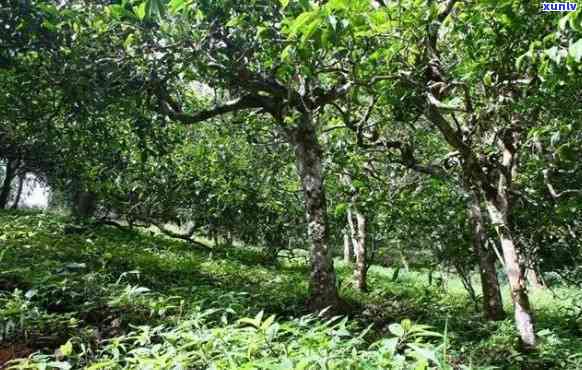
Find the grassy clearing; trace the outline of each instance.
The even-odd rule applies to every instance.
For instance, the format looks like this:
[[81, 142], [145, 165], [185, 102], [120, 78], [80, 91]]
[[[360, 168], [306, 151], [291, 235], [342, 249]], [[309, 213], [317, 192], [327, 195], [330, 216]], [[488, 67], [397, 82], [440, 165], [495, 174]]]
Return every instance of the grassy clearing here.
[[349, 318], [323, 319], [305, 312], [307, 268], [303, 259], [286, 260], [275, 266], [258, 250], [248, 248], [216, 249], [210, 254], [194, 250], [184, 243], [148, 233], [130, 233], [107, 227], [98, 227], [82, 233], [70, 233], [64, 218], [51, 214], [5, 212], [0, 215], [0, 323], [2, 327], [1, 362], [21, 358], [9, 364], [15, 369], [72, 368], [109, 369], [182, 369], [186, 368], [239, 369], [366, 369], [389, 368], [397, 369], [452, 368], [497, 368], [515, 369], [582, 368], [581, 324], [575, 307], [577, 291], [560, 287], [555, 291], [534, 291], [533, 298], [542, 344], [539, 352], [526, 357], [516, 351], [516, 335], [510, 318], [500, 323], [483, 323], [477, 307], [469, 301], [459, 281], [451, 277], [446, 288], [428, 285], [427, 274], [403, 271], [394, 282], [392, 269], [374, 266], [370, 270], [371, 293], [363, 294], [351, 288], [350, 267], [338, 262], [339, 277], [342, 294], [354, 306]]

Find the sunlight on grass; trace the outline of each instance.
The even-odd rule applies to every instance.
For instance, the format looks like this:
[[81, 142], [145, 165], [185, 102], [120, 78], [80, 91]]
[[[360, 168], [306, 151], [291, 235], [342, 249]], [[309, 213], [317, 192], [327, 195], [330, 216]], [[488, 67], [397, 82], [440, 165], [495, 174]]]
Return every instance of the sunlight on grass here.
[[[531, 370], [554, 362], [578, 366], [580, 359], [574, 354], [581, 349], [575, 338], [581, 325], [574, 317], [575, 296], [570, 288], [556, 288], [555, 295], [547, 290], [533, 291], [532, 297], [537, 310], [543, 344], [538, 356], [526, 359], [515, 352], [515, 332], [510, 318], [499, 323], [482, 323], [478, 307], [469, 300], [458, 279], [450, 272], [445, 285], [439, 273], [430, 286], [426, 271], [402, 271], [394, 280], [394, 269], [377, 266], [370, 267], [370, 293], [364, 294], [353, 289], [351, 267], [337, 260], [341, 293], [353, 308], [349, 319], [328, 321], [307, 315], [304, 304], [307, 294], [305, 258], [285, 259], [276, 268], [265, 260], [260, 249], [246, 248], [219, 249], [209, 254], [194, 250], [184, 243], [148, 233], [128, 233], [107, 227], [97, 227], [81, 234], [66, 234], [66, 219], [52, 214], [9, 212], [0, 216], [0, 239], [2, 246], [0, 281], [0, 319], [4, 326], [2, 348], [13, 351], [16, 357], [30, 357], [13, 363], [15, 369], [40, 369], [44, 365], [80, 368], [138, 369], [150, 364], [159, 370], [183, 364], [221, 369], [244, 368], [280, 368], [273, 365], [284, 363], [292, 367], [320, 368], [318, 363], [325, 361], [334, 369], [404, 367], [424, 361], [434, 365], [443, 361], [440, 337], [422, 333], [415, 337], [425, 349], [411, 347], [405, 333], [424, 330], [420, 323], [429, 325], [437, 334], [447, 330], [447, 362], [462, 362], [476, 367], [488, 365], [504, 366], [509, 357], [512, 363], [529, 364]], [[396, 330], [395, 323], [400, 323], [405, 328]]]

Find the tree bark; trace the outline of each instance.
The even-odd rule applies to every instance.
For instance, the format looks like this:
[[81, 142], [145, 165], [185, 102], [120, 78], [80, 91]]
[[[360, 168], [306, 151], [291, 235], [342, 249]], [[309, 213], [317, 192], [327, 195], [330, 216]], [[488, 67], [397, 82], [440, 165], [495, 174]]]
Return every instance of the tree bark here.
[[352, 245], [351, 236], [349, 235], [349, 231], [345, 228], [343, 234], [343, 243], [344, 247], [343, 251], [344, 261], [347, 265], [348, 264], [352, 262], [352, 250]]
[[510, 207], [509, 191], [511, 186], [511, 180], [515, 174], [515, 162], [514, 149], [511, 136], [507, 136], [501, 139], [501, 147], [503, 154], [502, 164], [504, 168], [498, 173], [498, 182], [496, 192], [489, 188], [485, 192], [487, 208], [492, 224], [494, 225], [499, 238], [505, 264], [505, 270], [509, 281], [514, 308], [515, 323], [518, 331], [523, 349], [527, 351], [534, 350], [536, 345], [533, 313], [529, 301], [524, 267], [521, 262], [520, 253], [516, 246], [511, 230], [509, 221]]
[[471, 198], [469, 206], [469, 215], [471, 226], [471, 233], [473, 250], [479, 261], [479, 268], [483, 297], [483, 312], [486, 319], [493, 321], [503, 320], [505, 317], [505, 313], [503, 309], [502, 297], [495, 265], [496, 259], [495, 255], [485, 247], [485, 236], [484, 223], [480, 201], [480, 192], [476, 189], [471, 189]]
[[351, 204], [347, 211], [348, 225], [351, 232], [351, 237], [356, 263], [355, 262], [354, 277], [357, 288], [361, 291], [367, 291], [367, 272], [368, 268], [367, 263], [367, 248], [366, 244], [367, 234], [367, 221], [365, 216], [360, 210], [357, 203], [357, 189], [352, 185], [351, 176], [345, 175], [343, 178], [344, 183], [350, 187], [351, 195]]
[[488, 201], [488, 207], [492, 220], [495, 220], [495, 227], [501, 243], [505, 264], [505, 268], [508, 278], [511, 290], [511, 294], [514, 306], [514, 311], [515, 321], [523, 347], [527, 350], [535, 349], [536, 343], [533, 316], [528, 296], [525, 276], [524, 271], [519, 261], [519, 255], [509, 228], [506, 222], [500, 221], [503, 217], [498, 207], [493, 201]]
[[301, 181], [308, 227], [308, 234], [312, 243], [310, 256], [311, 262], [310, 287], [310, 294], [309, 305], [311, 309], [319, 310], [329, 307], [333, 309], [339, 309], [340, 303], [336, 283], [336, 276], [333, 262], [332, 251], [328, 243], [328, 230], [326, 208], [326, 202], [322, 170], [323, 153], [317, 138], [310, 112], [303, 112], [299, 126], [290, 130], [291, 140], [294, 146], [298, 173]]
[[2, 186], [0, 189], [0, 209], [6, 209], [8, 204], [9, 197], [10, 195], [12, 182], [16, 174], [16, 164], [14, 160], [9, 159], [6, 163], [6, 168], [5, 175]]
[[360, 291], [367, 291], [367, 274], [366, 245], [367, 224], [365, 216], [356, 208], [354, 212], [357, 228], [357, 242], [354, 246], [354, 248], [356, 263], [354, 274], [357, 287]]
[[20, 202], [24, 186], [24, 183], [26, 178], [26, 174], [20, 174], [19, 179], [18, 186], [14, 201], [11, 207], [11, 209], [17, 209]]

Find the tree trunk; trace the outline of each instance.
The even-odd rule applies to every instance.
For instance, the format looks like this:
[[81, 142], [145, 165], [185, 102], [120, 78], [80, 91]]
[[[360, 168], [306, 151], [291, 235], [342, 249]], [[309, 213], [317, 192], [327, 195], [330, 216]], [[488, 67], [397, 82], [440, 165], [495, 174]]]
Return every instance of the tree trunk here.
[[357, 242], [354, 246], [354, 248], [356, 263], [354, 274], [357, 286], [360, 291], [367, 291], [367, 274], [366, 245], [367, 224], [365, 216], [356, 208], [354, 212], [356, 218], [357, 232]]
[[348, 228], [345, 228], [343, 234], [343, 241], [344, 247], [343, 251], [344, 261], [347, 264], [351, 263], [353, 255], [352, 250], [352, 243], [351, 238], [347, 229]]
[[301, 181], [308, 226], [308, 234], [311, 240], [311, 256], [310, 293], [309, 306], [313, 309], [320, 310], [330, 306], [333, 310], [339, 308], [340, 302], [337, 290], [335, 268], [334, 270], [332, 251], [328, 243], [328, 230], [326, 208], [326, 202], [323, 179], [322, 168], [323, 153], [317, 138], [311, 114], [307, 112], [304, 113], [298, 126], [290, 131], [291, 140], [294, 145], [298, 173]]
[[347, 221], [349, 232], [350, 241], [353, 249], [352, 250], [352, 255], [356, 254], [355, 253], [356, 246], [358, 242], [357, 227], [355, 223], [354, 222], [354, 218], [351, 205], [349, 206], [347, 210]]
[[19, 179], [17, 191], [13, 204], [11, 208], [13, 209], [17, 209], [21, 198], [24, 186], [24, 183], [26, 178], [26, 174], [20, 174]]
[[349, 228], [350, 228], [356, 263], [354, 271], [354, 276], [357, 288], [361, 291], [367, 291], [367, 272], [368, 268], [366, 259], [367, 255], [366, 241], [367, 231], [367, 223], [366, 218], [357, 205], [357, 189], [353, 186], [350, 175], [345, 175], [343, 180], [351, 189], [352, 196], [351, 199], [351, 204], [347, 211], [348, 223]]
[[469, 212], [473, 249], [479, 261], [479, 268], [483, 297], [483, 311], [486, 319], [493, 321], [503, 320], [505, 316], [500, 288], [495, 265], [496, 260], [495, 255], [485, 248], [484, 222], [480, 202], [480, 195], [477, 189], [471, 189], [471, 199], [469, 207]]
[[515, 323], [519, 333], [522, 345], [525, 350], [531, 350], [535, 349], [536, 343], [533, 315], [529, 301], [524, 270], [520, 263], [519, 253], [517, 249], [511, 233], [507, 219], [507, 200], [505, 192], [498, 192], [497, 199], [488, 196], [487, 203], [487, 207], [489, 215], [498, 235], [502, 249], [505, 265], [505, 270], [509, 281], [514, 308]]
[[6, 168], [5, 175], [2, 186], [0, 189], [0, 209], [6, 209], [7, 207], [10, 194], [11, 190], [11, 185], [14, 178], [16, 174], [16, 166], [14, 160], [7, 160], [6, 164]]
[[[410, 268], [407, 260], [406, 257], [402, 251], [400, 251], [401, 261], [401, 262], [405, 269], [406, 273], [408, 273], [410, 272]], [[398, 247], [400, 248], [400, 244]]]

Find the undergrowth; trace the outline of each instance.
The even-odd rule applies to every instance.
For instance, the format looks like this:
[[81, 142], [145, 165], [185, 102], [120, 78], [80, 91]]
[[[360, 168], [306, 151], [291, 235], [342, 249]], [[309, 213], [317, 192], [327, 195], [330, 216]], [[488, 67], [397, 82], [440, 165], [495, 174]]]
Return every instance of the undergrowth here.
[[517, 351], [516, 335], [510, 318], [498, 323], [485, 323], [478, 310], [452, 277], [448, 287], [428, 285], [425, 275], [413, 271], [404, 272], [394, 281], [391, 269], [375, 266], [370, 269], [371, 292], [364, 294], [352, 289], [350, 266], [338, 263], [340, 291], [354, 310], [345, 318], [305, 312], [307, 266], [302, 259], [286, 260], [275, 265], [258, 250], [250, 248], [215, 248], [212, 253], [197, 251], [187, 244], [148, 233], [131, 232], [95, 225], [71, 233], [65, 218], [49, 213], [4, 212], [0, 216], [0, 362], [13, 369], [329, 369], [472, 369], [497, 368], [513, 369], [582, 368], [581, 324], [575, 306], [576, 290], [564, 288], [557, 290], [558, 297], [547, 291], [533, 292], [541, 344], [538, 352], [526, 355]]

